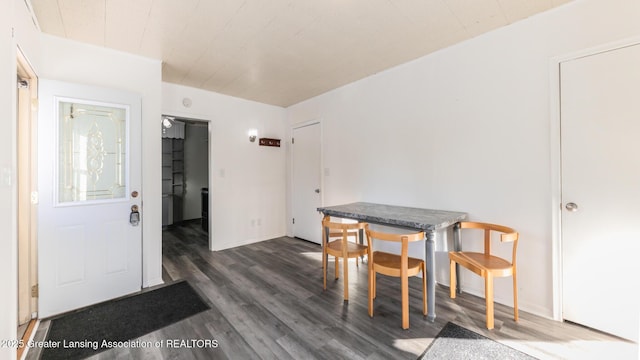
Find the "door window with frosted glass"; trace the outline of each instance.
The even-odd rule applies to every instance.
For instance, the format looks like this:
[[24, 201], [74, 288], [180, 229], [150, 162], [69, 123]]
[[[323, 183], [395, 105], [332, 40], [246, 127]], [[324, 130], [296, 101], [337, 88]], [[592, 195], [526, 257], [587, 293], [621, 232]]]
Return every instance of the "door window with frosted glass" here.
[[58, 148], [57, 204], [67, 204], [124, 199], [127, 193], [127, 159], [128, 107], [111, 104], [95, 104], [66, 99], [58, 101]]

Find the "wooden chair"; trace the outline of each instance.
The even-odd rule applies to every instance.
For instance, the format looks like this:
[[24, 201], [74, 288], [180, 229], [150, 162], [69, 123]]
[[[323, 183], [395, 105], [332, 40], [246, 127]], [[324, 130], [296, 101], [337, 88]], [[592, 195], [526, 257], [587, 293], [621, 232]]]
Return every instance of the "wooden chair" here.
[[[461, 229], [478, 229], [484, 231], [484, 252], [453, 251], [449, 252], [450, 265], [450, 298], [456, 298], [456, 263], [485, 278], [486, 323], [488, 329], [494, 329], [494, 301], [493, 303], [494, 292], [493, 279], [496, 277], [502, 277], [513, 276], [514, 321], [518, 321], [517, 291], [516, 260], [516, 254], [519, 235], [515, 230], [504, 226], [492, 224], [473, 222], [460, 222]], [[512, 260], [510, 261], [491, 254], [491, 231], [500, 233], [500, 239], [501, 243], [512, 242]]]
[[[368, 246], [358, 242], [358, 234], [360, 230], [366, 231], [369, 225], [365, 223], [338, 223], [330, 221], [330, 216], [325, 216], [322, 221], [323, 277], [323, 289], [326, 290], [327, 282], [327, 269], [328, 255], [335, 256], [335, 279], [339, 279], [339, 259], [343, 258], [344, 296], [344, 301], [348, 301], [348, 258], [356, 258], [356, 266], [357, 264], [357, 258], [366, 255], [368, 250]], [[350, 236], [355, 236], [356, 242], [347, 241]], [[339, 238], [332, 241], [331, 238]]]
[[[427, 316], [426, 270], [425, 263], [422, 259], [412, 258], [408, 256], [408, 243], [418, 241], [424, 240], [425, 236], [424, 232], [408, 234], [391, 234], [367, 230], [366, 232], [369, 243], [368, 257], [369, 269], [369, 303], [368, 308], [370, 317], [373, 317], [373, 301], [376, 296], [376, 273], [396, 277], [401, 277], [402, 329], [409, 329], [409, 313], [408, 278], [422, 273], [423, 310], [423, 314]], [[373, 251], [373, 245], [377, 240], [401, 243], [401, 254], [399, 255], [380, 251]]]

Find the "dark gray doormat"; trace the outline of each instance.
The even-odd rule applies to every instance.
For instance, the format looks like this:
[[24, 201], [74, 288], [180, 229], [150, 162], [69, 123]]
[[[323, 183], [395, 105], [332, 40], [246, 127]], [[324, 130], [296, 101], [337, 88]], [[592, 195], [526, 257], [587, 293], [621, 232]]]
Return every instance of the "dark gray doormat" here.
[[60, 345], [56, 348], [42, 348], [41, 359], [45, 360], [68, 359], [82, 359], [114, 347], [118, 347], [117, 343], [135, 339], [141, 336], [167, 326], [210, 308], [186, 281], [182, 281], [150, 291], [98, 304], [52, 319], [45, 342]]
[[476, 359], [485, 359], [490, 360], [501, 359], [523, 359], [530, 360], [536, 358], [500, 343], [450, 322], [448, 322], [425, 351], [419, 358], [420, 360], [435, 359], [459, 359], [463, 360]]

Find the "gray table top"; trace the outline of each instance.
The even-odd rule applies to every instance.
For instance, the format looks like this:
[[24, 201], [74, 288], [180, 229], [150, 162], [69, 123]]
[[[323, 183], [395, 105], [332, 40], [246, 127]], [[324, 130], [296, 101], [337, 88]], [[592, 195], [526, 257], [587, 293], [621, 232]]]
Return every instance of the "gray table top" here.
[[461, 212], [418, 208], [379, 204], [363, 202], [357, 202], [355, 203], [317, 208], [318, 211], [326, 215], [351, 219], [377, 224], [429, 231], [434, 231], [454, 224], [467, 218], [467, 213]]

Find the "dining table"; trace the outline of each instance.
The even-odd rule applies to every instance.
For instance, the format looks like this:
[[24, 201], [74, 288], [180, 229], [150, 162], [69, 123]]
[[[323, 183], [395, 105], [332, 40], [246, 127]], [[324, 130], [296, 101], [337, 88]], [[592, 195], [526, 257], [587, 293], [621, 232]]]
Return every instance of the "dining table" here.
[[[464, 212], [432, 209], [363, 202], [356, 202], [341, 205], [318, 207], [318, 211], [325, 215], [392, 227], [421, 231], [425, 232], [427, 291], [428, 320], [434, 322], [436, 317], [435, 300], [435, 252], [436, 238], [440, 232], [445, 231], [449, 228], [453, 228], [453, 243], [455, 251], [460, 249], [460, 233], [459, 222], [467, 219], [468, 214]], [[363, 235], [358, 238], [362, 241]]]

